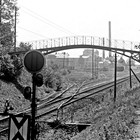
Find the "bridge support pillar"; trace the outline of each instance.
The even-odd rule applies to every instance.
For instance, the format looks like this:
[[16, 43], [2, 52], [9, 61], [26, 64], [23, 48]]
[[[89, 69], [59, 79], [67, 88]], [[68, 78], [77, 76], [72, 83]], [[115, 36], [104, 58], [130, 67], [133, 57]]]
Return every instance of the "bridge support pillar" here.
[[116, 86], [117, 82], [116, 84], [117, 76], [117, 55], [115, 51], [115, 62], [114, 75], [114, 103], [116, 100]]

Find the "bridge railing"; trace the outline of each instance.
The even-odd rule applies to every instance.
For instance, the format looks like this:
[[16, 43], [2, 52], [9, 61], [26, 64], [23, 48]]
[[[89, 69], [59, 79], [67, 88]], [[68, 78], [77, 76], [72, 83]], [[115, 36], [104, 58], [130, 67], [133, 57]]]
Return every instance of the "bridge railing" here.
[[[109, 47], [109, 39], [101, 37], [85, 36], [74, 36], [70, 37], [56, 38], [53, 39], [41, 40], [36, 41], [27, 42], [25, 42], [30, 44], [34, 47], [31, 49], [39, 49], [44, 48], [59, 47], [73, 45], [93, 45]], [[139, 45], [140, 43], [140, 42], [135, 42], [120, 40], [116, 40], [112, 39], [111, 42], [111, 47], [114, 48], [118, 48], [130, 50], [139, 50], [137, 49], [136, 49], [135, 45]]]

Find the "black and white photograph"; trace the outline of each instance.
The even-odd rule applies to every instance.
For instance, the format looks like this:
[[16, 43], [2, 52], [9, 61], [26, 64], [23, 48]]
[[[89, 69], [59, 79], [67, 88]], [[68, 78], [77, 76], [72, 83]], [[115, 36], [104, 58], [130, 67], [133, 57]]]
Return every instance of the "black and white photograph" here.
[[39, 0], [0, 0], [0, 140], [140, 140], [140, 16], [140, 0]]

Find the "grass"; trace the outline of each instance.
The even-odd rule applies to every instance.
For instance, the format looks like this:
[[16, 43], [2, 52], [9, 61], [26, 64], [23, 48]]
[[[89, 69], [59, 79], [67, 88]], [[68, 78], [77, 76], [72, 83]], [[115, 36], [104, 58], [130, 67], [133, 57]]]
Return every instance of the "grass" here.
[[[125, 140], [131, 139], [135, 137], [135, 134], [133, 129], [135, 124], [135, 120], [137, 116], [134, 111], [140, 108], [140, 94], [139, 96], [140, 89], [136, 87], [130, 90], [129, 90], [125, 86], [125, 88], [121, 90], [122, 89], [116, 90], [119, 92], [119, 96], [117, 96], [117, 100], [115, 106], [114, 105], [112, 101], [112, 98], [107, 97], [106, 95], [103, 102], [101, 101], [101, 97], [96, 96], [96, 98], [86, 99], [77, 102], [70, 106], [65, 109], [65, 114], [64, 118], [71, 119], [69, 116], [73, 113], [73, 120], [76, 121], [85, 122], [89, 122], [93, 125], [80, 133], [76, 132], [69, 134], [64, 130], [61, 129], [57, 130], [53, 130], [49, 129], [48, 131], [44, 133], [44, 139], [54, 140], [59, 138], [61, 140], [61, 139], [68, 140], [66, 139], [79, 140], [100, 140], [104, 139], [109, 140]], [[8, 84], [4, 82], [0, 81], [0, 89], [1, 87], [0, 96], [0, 107], [1, 111], [3, 111], [3, 107], [6, 99], [9, 98], [13, 107], [15, 112], [22, 111], [23, 107], [30, 105], [30, 102], [24, 99], [23, 95], [16, 88], [13, 84]], [[89, 72], [88, 74], [81, 72], [80, 74], [77, 72], [76, 72], [69, 74], [67, 77], [73, 79], [70, 81], [73, 81], [82, 82], [82, 81], [90, 78], [91, 74]], [[31, 85], [31, 75], [25, 75], [28, 73], [23, 73], [20, 79], [18, 80], [20, 81], [22, 85]], [[45, 89], [46, 88], [42, 87], [37, 89], [38, 91], [38, 95], [39, 97], [43, 97], [45, 93], [44, 91]], [[119, 73], [119, 75], [123, 75], [123, 73]], [[109, 74], [110, 73], [106, 73], [106, 75]], [[42, 134], [42, 138], [43, 140], [43, 136]]]
[[[124, 88], [122, 90], [118, 90], [119, 96], [118, 94], [117, 99], [115, 103], [115, 105], [111, 97], [107, 96], [104, 97], [102, 102], [100, 95], [95, 97], [96, 98], [84, 99], [73, 104], [67, 107], [63, 110], [64, 114], [63, 117], [63, 121], [70, 121], [71, 118], [74, 122], [76, 121], [81, 122], [92, 123], [92, 126], [84, 130], [80, 133], [76, 132], [75, 133], [67, 134], [65, 130], [61, 129], [59, 129], [49, 132], [49, 131], [45, 133], [45, 137], [44, 140], [47, 139], [51, 140], [60, 139], [69, 140], [67, 139], [76, 140], [133, 140], [136, 136], [135, 129], [134, 129], [136, 124], [137, 124], [136, 120], [138, 115], [134, 112], [140, 108], [140, 94], [139, 96], [140, 89], [139, 87], [135, 87], [131, 89], [126, 88], [126, 84], [124, 84]], [[71, 117], [73, 114], [72, 118]]]
[[[136, 125], [136, 121], [135, 121], [138, 116], [137, 115], [135, 112], [140, 106], [140, 96], [139, 94], [140, 90], [139, 88], [135, 88], [132, 90], [127, 91], [116, 101], [115, 105], [111, 102], [105, 102], [101, 104], [100, 105], [100, 110], [96, 109], [98, 110], [93, 109], [91, 114], [90, 121], [93, 122], [92, 126], [88, 128], [72, 138], [72, 140], [104, 140], [102, 139], [109, 140], [123, 140], [134, 139], [136, 136], [134, 129], [135, 125]], [[91, 110], [90, 112], [87, 114], [90, 114]]]

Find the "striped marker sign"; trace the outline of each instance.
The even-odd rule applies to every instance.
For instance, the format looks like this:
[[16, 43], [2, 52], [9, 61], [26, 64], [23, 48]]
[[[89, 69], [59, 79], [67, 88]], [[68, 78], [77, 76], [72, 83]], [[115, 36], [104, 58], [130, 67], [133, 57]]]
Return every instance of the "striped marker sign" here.
[[10, 115], [10, 119], [9, 124], [10, 127], [8, 128], [10, 129], [9, 132], [9, 139], [7, 140], [29, 140], [30, 138], [30, 131], [29, 133], [30, 127], [29, 129], [30, 123], [30, 116], [28, 115], [21, 116], [17, 115], [13, 116], [15, 115]]

